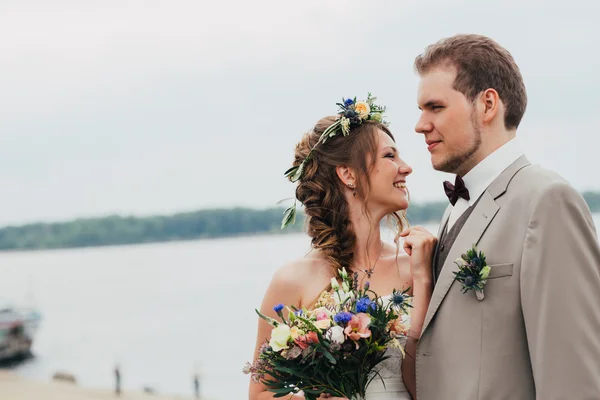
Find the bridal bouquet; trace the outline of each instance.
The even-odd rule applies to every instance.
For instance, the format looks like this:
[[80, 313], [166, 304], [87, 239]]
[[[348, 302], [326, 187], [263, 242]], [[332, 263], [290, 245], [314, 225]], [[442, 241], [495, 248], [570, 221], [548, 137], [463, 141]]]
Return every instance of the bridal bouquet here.
[[[314, 308], [310, 310], [284, 306], [280, 304], [273, 307], [280, 321], [266, 316], [257, 311], [260, 317], [264, 319], [273, 327], [270, 340], [261, 346], [258, 357], [253, 364], [247, 363], [243, 373], [250, 374], [254, 382], [263, 382], [276, 397], [302, 392], [307, 400], [317, 399], [323, 393], [352, 399], [363, 398], [368, 385], [377, 375], [375, 367], [387, 358], [386, 349], [393, 346], [402, 349], [399, 339], [407, 335], [409, 327], [404, 321], [410, 306], [409, 288], [401, 292], [395, 290], [388, 302], [369, 289], [368, 281], [362, 290], [357, 287], [357, 273], [350, 278], [345, 270], [339, 270], [340, 282], [332, 277], [332, 290], [323, 292]], [[288, 313], [286, 318], [283, 313], [284, 307]]]

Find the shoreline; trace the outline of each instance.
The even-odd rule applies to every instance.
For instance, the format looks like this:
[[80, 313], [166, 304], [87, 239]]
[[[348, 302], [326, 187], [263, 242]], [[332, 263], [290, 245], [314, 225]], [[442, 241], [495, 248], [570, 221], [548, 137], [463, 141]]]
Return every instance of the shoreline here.
[[[184, 242], [207, 241], [229, 239], [235, 239], [259, 236], [282, 236], [300, 234], [307, 234], [303, 227], [300, 229], [274, 230], [266, 231], [244, 232], [221, 235], [192, 237], [188, 238], [175, 238], [164, 240], [157, 240], [139, 241], [127, 243], [96, 244], [92, 245], [69, 246], [59, 247], [20, 248], [0, 249], [0, 255], [5, 254], [24, 253], [43, 252], [73, 250], [85, 250], [101, 248], [122, 247], [138, 246]], [[411, 224], [412, 225], [419, 225], [436, 224], [440, 222], [435, 220], [433, 221], [428, 221]]]
[[31, 252], [61, 251], [64, 250], [76, 250], [80, 249], [85, 250], [101, 248], [138, 246], [184, 242], [204, 241], [242, 238], [256, 236], [281, 236], [305, 233], [301, 230], [296, 231], [290, 230], [285, 232], [271, 231], [244, 233], [232, 234], [220, 236], [201, 236], [193, 238], [181, 238], [165, 240], [143, 241], [127, 243], [102, 244], [98, 245], [67, 246], [63, 247], [32, 248], [14, 249], [0, 249], [0, 254], [26, 253]]
[[0, 369], [0, 399], [21, 400], [110, 400], [118, 399], [127, 400], [191, 400], [193, 397], [188, 397], [155, 393], [145, 393], [141, 391], [124, 390], [118, 397], [112, 390], [102, 389], [86, 388], [73, 383], [58, 381], [54, 380], [47, 382], [38, 381], [25, 378], [9, 370]]

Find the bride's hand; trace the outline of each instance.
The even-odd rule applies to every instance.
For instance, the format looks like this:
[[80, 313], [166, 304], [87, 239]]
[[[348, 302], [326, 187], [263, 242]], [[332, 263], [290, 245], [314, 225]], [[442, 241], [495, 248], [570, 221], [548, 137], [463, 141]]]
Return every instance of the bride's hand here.
[[404, 231], [399, 235], [405, 238], [403, 248], [410, 257], [411, 269], [411, 273], [414, 279], [431, 279], [432, 275], [432, 269], [433, 253], [437, 242], [437, 238], [423, 227], [415, 226]]

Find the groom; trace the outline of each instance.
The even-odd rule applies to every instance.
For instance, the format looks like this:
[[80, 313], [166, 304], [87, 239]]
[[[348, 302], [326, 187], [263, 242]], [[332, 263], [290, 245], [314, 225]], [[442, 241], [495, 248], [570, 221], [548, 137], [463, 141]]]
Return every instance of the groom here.
[[[600, 248], [590, 212], [582, 197], [560, 175], [531, 164], [520, 150], [515, 138], [517, 128], [526, 109], [526, 91], [519, 69], [509, 52], [487, 37], [476, 35], [458, 35], [430, 45], [414, 62], [420, 78], [417, 102], [422, 113], [415, 129], [424, 136], [434, 169], [456, 174], [456, 182], [444, 184], [450, 203], [442, 219], [434, 261], [434, 289], [418, 346], [416, 366], [417, 400], [517, 400], [600, 399]], [[484, 253], [491, 268], [481, 301], [472, 290], [462, 294], [462, 283], [454, 280], [458, 266], [453, 262], [474, 245]]]

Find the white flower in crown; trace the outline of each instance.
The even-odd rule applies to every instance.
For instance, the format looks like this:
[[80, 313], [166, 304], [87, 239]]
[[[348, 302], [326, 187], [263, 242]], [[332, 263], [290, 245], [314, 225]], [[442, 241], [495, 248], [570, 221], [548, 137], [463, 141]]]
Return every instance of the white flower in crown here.
[[350, 121], [349, 119], [345, 117], [341, 117], [340, 123], [342, 130], [344, 136], [348, 135], [350, 128]]
[[368, 103], [363, 101], [358, 101], [355, 105], [354, 109], [361, 119], [364, 120], [368, 117], [371, 111], [370, 107]]
[[373, 121], [380, 122], [380, 124], [383, 120], [383, 116], [382, 113], [374, 112], [370, 115], [370, 120], [375, 120]]

